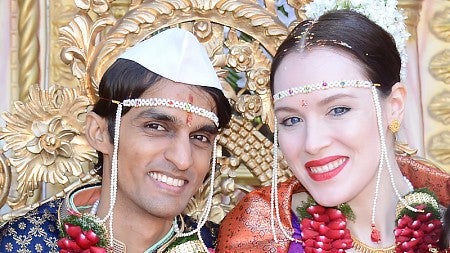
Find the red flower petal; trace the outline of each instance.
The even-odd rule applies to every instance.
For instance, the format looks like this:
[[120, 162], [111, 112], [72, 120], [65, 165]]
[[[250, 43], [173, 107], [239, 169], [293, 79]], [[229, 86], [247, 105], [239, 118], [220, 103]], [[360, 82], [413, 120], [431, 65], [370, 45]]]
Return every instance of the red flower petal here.
[[90, 240], [88, 240], [84, 234], [80, 234], [80, 236], [78, 236], [75, 240], [78, 245], [83, 249], [88, 249], [90, 248], [92, 244]]
[[73, 225], [66, 222], [65, 227], [67, 233], [71, 238], [76, 239], [81, 233], [82, 235], [82, 230], [80, 226]]
[[68, 249], [69, 241], [69, 239], [67, 238], [62, 238], [58, 240], [57, 244], [60, 249]]
[[97, 247], [94, 246], [90, 247], [90, 252], [93, 253], [105, 253], [107, 252], [105, 248]]
[[93, 230], [90, 230], [84, 233], [86, 237], [92, 244], [93, 245], [97, 244], [100, 240], [100, 239]]

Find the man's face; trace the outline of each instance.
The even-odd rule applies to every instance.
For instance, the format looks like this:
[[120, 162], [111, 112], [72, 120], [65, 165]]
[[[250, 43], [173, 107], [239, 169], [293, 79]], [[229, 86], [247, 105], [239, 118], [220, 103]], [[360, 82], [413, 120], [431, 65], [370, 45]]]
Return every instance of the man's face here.
[[[132, 213], [150, 215], [157, 217], [171, 219], [183, 211], [191, 198], [201, 185], [210, 167], [214, 139], [217, 134], [217, 128], [211, 120], [193, 113], [189, 113], [180, 109], [159, 106], [157, 107], [135, 107], [123, 116], [121, 121], [118, 157], [118, 176], [117, 205], [121, 205]], [[215, 103], [209, 94], [197, 87], [174, 82], [164, 79], [145, 91], [140, 98], [166, 98], [188, 103], [215, 113]]]

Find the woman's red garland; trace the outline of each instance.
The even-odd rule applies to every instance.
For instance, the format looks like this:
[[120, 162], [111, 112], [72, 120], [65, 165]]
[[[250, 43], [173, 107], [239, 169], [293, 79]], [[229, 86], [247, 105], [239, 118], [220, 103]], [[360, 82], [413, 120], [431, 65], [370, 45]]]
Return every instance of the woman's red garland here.
[[[302, 236], [304, 251], [307, 253], [320, 252], [317, 250], [322, 248], [321, 252], [339, 253], [352, 248], [352, 240], [350, 232], [347, 226], [347, 217], [342, 211], [335, 207], [325, 207], [315, 204], [307, 206], [305, 210], [308, 217], [302, 217], [301, 222]], [[410, 215], [406, 213], [397, 220], [397, 226], [394, 231], [396, 245], [395, 252], [421, 253], [430, 252], [430, 249], [436, 249], [437, 252], [440, 235], [442, 231], [442, 223], [439, 218], [439, 214], [429, 210], [426, 204], [419, 204], [414, 207], [425, 211], [422, 213], [418, 213], [414, 218]]]

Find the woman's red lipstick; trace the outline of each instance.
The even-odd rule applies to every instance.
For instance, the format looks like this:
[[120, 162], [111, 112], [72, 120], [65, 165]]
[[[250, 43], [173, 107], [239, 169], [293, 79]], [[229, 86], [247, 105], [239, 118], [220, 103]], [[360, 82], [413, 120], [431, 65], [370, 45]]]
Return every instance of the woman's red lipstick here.
[[334, 177], [342, 171], [348, 161], [348, 157], [342, 156], [331, 156], [316, 160], [308, 161], [305, 165], [309, 175], [313, 180], [318, 181], [323, 181], [328, 180]]

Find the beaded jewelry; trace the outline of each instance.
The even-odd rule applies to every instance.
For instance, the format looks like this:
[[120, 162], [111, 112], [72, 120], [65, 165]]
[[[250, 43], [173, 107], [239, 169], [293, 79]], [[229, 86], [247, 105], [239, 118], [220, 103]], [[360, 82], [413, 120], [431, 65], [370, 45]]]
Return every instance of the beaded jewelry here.
[[[275, 102], [281, 99], [299, 94], [309, 93], [313, 91], [330, 89], [331, 88], [345, 88], [349, 87], [364, 88], [371, 88], [372, 97], [376, 113], [377, 122], [380, 139], [380, 144], [381, 148], [380, 155], [380, 161], [377, 174], [376, 182], [375, 195], [372, 208], [371, 223], [371, 235], [372, 241], [377, 242], [380, 240], [379, 232], [375, 224], [376, 205], [378, 199], [381, 174], [385, 163], [388, 170], [391, 184], [397, 197], [402, 205], [407, 209], [414, 212], [419, 213], [424, 211], [413, 207], [403, 199], [398, 190], [395, 182], [391, 166], [388, 161], [388, 155], [386, 142], [384, 134], [380, 101], [376, 87], [380, 84], [373, 84], [372, 82], [365, 80], [338, 80], [336, 81], [329, 81], [316, 84], [300, 86], [281, 91], [277, 93], [273, 96]], [[270, 212], [271, 216], [271, 227], [275, 242], [279, 242], [275, 230], [275, 219], [285, 238], [286, 238], [292, 241], [296, 241], [287, 230], [282, 225], [279, 213], [277, 188], [278, 174], [278, 144], [277, 121], [275, 116], [274, 140], [273, 149], [273, 169], [271, 193], [271, 208]]]
[[304, 94], [319, 90], [324, 90], [332, 88], [346, 88], [350, 87], [363, 88], [368, 88], [372, 86], [380, 86], [377, 84], [373, 84], [372, 82], [365, 80], [339, 80], [335, 81], [327, 81], [329, 82], [324, 81], [320, 83], [304, 85], [291, 88], [278, 92], [273, 95], [274, 102], [275, 102], [283, 98], [293, 96], [297, 94]]
[[[198, 115], [209, 119], [214, 122], [217, 127], [220, 123], [216, 114], [203, 108], [197, 107], [189, 103], [184, 102], [171, 99], [159, 98], [150, 98], [148, 99], [127, 99], [122, 102], [115, 100], [110, 100], [114, 103], [118, 105], [115, 118], [115, 128], [113, 146], [113, 148], [110, 194], [110, 201], [108, 213], [100, 222], [104, 224], [109, 217], [110, 246], [112, 247], [114, 242], [113, 231], [113, 211], [116, 200], [117, 193], [118, 161], [118, 152], [121, 117], [123, 106], [132, 107], [153, 106], [151, 107], [160, 106], [165, 106], [171, 108], [175, 108], [194, 113]], [[210, 185], [210, 190], [205, 209], [201, 216], [197, 225], [197, 228], [187, 233], [181, 233], [179, 228], [175, 225], [174, 229], [177, 234], [177, 237], [185, 237], [197, 233], [200, 241], [201, 241], [206, 252], [209, 252], [200, 234], [200, 229], [206, 222], [210, 212], [212, 204], [216, 158], [218, 137], [216, 136], [213, 143], [212, 166]]]
[[127, 99], [122, 102], [123, 106], [132, 107], [152, 106], [150, 107], [163, 106], [173, 108], [177, 108], [185, 111], [190, 113], [194, 113], [200, 116], [205, 117], [213, 121], [217, 127], [220, 123], [216, 114], [203, 108], [197, 107], [189, 103], [179, 101], [171, 99], [157, 98], [150, 98], [148, 99]]

